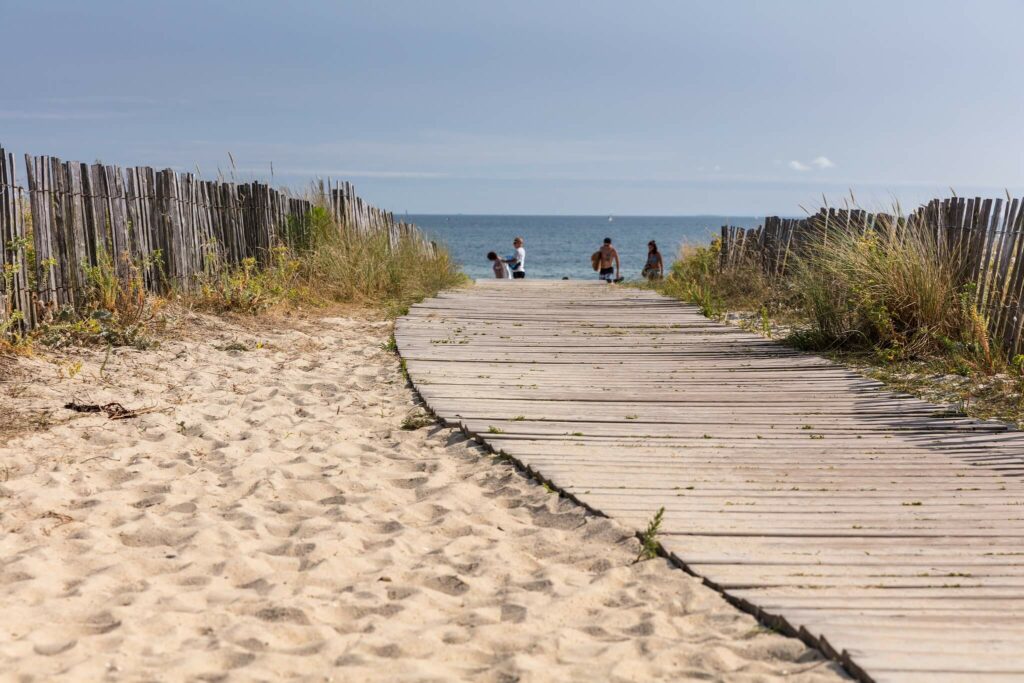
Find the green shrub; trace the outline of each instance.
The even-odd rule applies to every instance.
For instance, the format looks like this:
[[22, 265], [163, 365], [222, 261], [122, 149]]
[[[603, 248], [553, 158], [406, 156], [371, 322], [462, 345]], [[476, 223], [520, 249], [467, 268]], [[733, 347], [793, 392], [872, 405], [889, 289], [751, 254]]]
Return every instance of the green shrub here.
[[266, 263], [261, 266], [255, 257], [246, 258], [237, 266], [226, 265], [215, 256], [209, 257], [206, 271], [198, 280], [193, 291], [188, 296], [189, 300], [199, 308], [216, 312], [236, 311], [248, 314], [255, 314], [282, 303], [299, 301], [310, 297], [308, 288], [301, 275], [302, 262], [285, 247], [276, 247], [271, 250]]
[[147, 295], [140, 266], [126, 254], [119, 270], [109, 253], [101, 247], [95, 265], [83, 265], [86, 286], [83, 299], [74, 310], [68, 309], [61, 311], [36, 331], [36, 336], [46, 344], [56, 346], [100, 344], [144, 348], [150, 344], [152, 326], [163, 303]]

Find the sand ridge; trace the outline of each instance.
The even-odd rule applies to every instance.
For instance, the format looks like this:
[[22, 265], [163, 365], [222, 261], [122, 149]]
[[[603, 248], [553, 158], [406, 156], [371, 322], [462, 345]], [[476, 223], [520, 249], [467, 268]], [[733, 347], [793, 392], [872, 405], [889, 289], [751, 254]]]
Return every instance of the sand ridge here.
[[[629, 531], [548, 492], [458, 433], [435, 425], [408, 432], [399, 425], [417, 409], [394, 356], [382, 347], [391, 329], [387, 322], [345, 317], [252, 326], [197, 316], [203, 334], [178, 335], [150, 351], [118, 350], [105, 360], [103, 352], [77, 351], [54, 361], [20, 360], [1, 388], [0, 415], [11, 415], [13, 405], [50, 411], [47, 428], [0, 440], [0, 678], [12, 680], [611, 681], [675, 680], [828, 681], [844, 678], [837, 668], [801, 643], [763, 629], [700, 582], [660, 560], [632, 564], [638, 544]], [[129, 421], [69, 413], [58, 408], [69, 399], [160, 409]]]

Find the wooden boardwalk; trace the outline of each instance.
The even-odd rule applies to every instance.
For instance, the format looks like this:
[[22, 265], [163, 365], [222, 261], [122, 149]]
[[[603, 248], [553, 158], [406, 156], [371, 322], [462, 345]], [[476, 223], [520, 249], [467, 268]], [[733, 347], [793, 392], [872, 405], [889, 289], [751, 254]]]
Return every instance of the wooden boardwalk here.
[[820, 647], [866, 681], [1024, 681], [1024, 486], [1024, 437], [999, 425], [966, 419], [919, 400], [885, 391], [880, 384], [815, 356], [798, 353], [753, 334], [705, 319], [694, 308], [647, 292], [597, 282], [488, 281], [420, 303], [396, 325], [396, 339], [412, 380], [429, 407], [446, 422], [458, 425], [590, 507], [639, 530], [662, 505], [666, 510], [661, 543], [677, 560], [746, 609]]

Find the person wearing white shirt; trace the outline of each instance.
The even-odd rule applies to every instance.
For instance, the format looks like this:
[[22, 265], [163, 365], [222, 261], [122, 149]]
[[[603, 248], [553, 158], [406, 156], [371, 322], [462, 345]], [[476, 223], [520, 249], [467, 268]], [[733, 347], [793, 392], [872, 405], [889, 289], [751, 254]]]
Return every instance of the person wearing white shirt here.
[[514, 253], [504, 260], [510, 265], [511, 274], [514, 279], [521, 279], [525, 278], [525, 259], [526, 253], [523, 244], [523, 238], [518, 236], [513, 239]]

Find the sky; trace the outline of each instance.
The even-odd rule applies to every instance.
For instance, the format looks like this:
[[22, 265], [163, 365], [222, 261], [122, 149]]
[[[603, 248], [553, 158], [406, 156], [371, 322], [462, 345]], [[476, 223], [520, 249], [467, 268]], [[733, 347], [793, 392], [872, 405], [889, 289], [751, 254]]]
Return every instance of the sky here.
[[998, 196], [1024, 193], [1024, 93], [1018, 74], [1024, 58], [1022, 0], [745, 0], [671, 1], [539, 0], [245, 1], [0, 0], [0, 27], [5, 57], [0, 73], [0, 142], [10, 151], [88, 161], [197, 170], [205, 177], [233, 173], [299, 188], [318, 176], [350, 180], [370, 202], [397, 212], [427, 213], [683, 215], [796, 215], [852, 196], [864, 208], [881, 208], [896, 200], [908, 205], [950, 193]]

